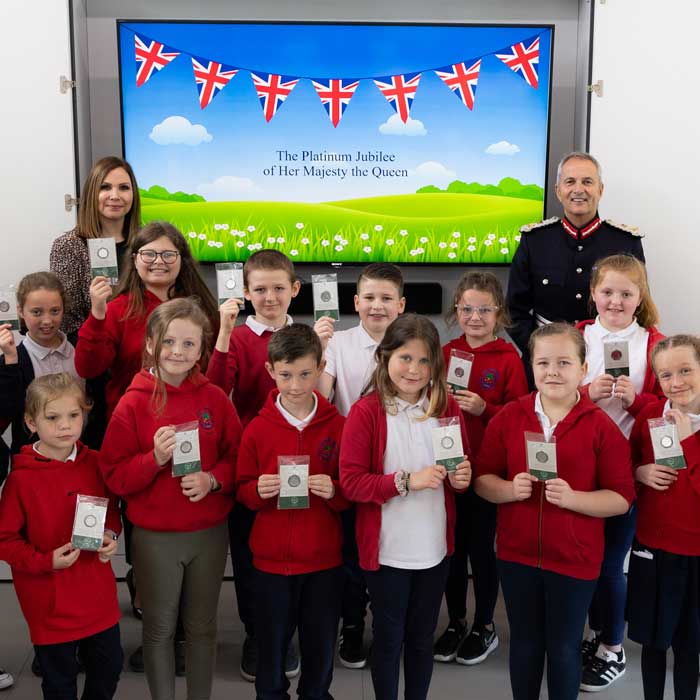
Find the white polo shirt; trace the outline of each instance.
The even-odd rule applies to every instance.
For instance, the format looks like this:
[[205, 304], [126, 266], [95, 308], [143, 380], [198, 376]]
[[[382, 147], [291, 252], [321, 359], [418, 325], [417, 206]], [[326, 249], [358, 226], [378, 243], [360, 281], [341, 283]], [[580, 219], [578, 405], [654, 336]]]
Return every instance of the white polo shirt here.
[[351, 407], [360, 397], [362, 391], [370, 380], [376, 366], [375, 353], [378, 343], [369, 334], [360, 323], [353, 328], [347, 330], [335, 332], [329, 341], [325, 351], [326, 366], [324, 371], [336, 379], [335, 384], [333, 402], [341, 415], [347, 416]]

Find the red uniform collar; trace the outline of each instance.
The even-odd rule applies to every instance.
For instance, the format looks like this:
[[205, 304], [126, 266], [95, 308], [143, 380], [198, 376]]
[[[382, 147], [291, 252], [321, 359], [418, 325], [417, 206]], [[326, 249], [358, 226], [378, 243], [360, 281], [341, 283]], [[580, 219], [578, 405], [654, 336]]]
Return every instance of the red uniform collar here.
[[567, 233], [577, 240], [581, 240], [586, 238], [595, 232], [601, 225], [602, 221], [597, 214], [592, 221], [580, 228], [576, 227], [568, 221], [566, 217], [561, 218], [561, 222], [563, 227]]

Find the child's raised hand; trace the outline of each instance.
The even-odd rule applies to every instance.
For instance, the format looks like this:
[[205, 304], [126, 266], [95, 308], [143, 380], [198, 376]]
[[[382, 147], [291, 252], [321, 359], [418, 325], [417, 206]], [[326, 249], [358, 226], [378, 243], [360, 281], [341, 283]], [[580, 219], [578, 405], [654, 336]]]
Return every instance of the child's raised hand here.
[[688, 414], [684, 413], [677, 409], [669, 409], [664, 415], [671, 418], [676, 425], [679, 439], [681, 442], [691, 435], [693, 434], [692, 426]]
[[323, 349], [325, 349], [334, 332], [334, 326], [335, 320], [327, 316], [323, 316], [315, 322], [313, 329], [320, 338]]
[[220, 318], [220, 328], [226, 332], [227, 336], [229, 336], [235, 325], [238, 316], [243, 305], [243, 301], [235, 298], [229, 298], [222, 303], [219, 308]]
[[513, 501], [523, 501], [528, 499], [532, 495], [533, 483], [537, 481], [536, 477], [527, 472], [521, 472], [516, 474], [512, 481], [513, 489]]
[[663, 491], [667, 490], [677, 479], [677, 473], [673, 468], [653, 463], [639, 466], [636, 470], [635, 475], [636, 480], [656, 490]]
[[335, 494], [335, 488], [330, 476], [326, 474], [314, 474], [309, 476], [308, 480], [309, 492], [326, 500], [332, 499]]
[[471, 482], [472, 474], [471, 463], [465, 458], [465, 460], [457, 465], [456, 471], [448, 472], [448, 477], [452, 487], [456, 490], [462, 490], [468, 488]]
[[55, 570], [66, 569], [73, 565], [80, 555], [80, 550], [76, 548], [69, 542], [58, 548], [53, 551], [52, 560], [53, 569]]
[[94, 317], [99, 320], [103, 320], [106, 316], [106, 309], [108, 300], [112, 294], [112, 287], [109, 279], [103, 276], [97, 276], [92, 281], [89, 288], [89, 292], [91, 303], [91, 312]]
[[102, 546], [97, 551], [99, 561], [106, 564], [114, 555], [117, 552], [118, 544], [117, 540], [112, 536], [111, 532], [104, 532]]
[[0, 351], [4, 356], [5, 360], [5, 364], [17, 364], [18, 360], [17, 350], [12, 329], [10, 324], [0, 324]]
[[567, 481], [560, 478], [556, 478], [545, 481], [545, 497], [548, 502], [561, 508], [570, 509], [573, 503], [574, 493]]
[[419, 491], [427, 488], [434, 489], [438, 488], [445, 478], [447, 473], [444, 466], [435, 464], [416, 472], [410, 473], [409, 486], [410, 491]]
[[278, 495], [280, 490], [280, 478], [278, 474], [261, 474], [258, 479], [257, 490], [261, 499], [269, 499]]
[[463, 389], [453, 391], [453, 395], [461, 410], [475, 416], [481, 416], [486, 407], [486, 401], [476, 393]]
[[182, 476], [180, 483], [183, 494], [192, 502], [198, 502], [207, 496], [211, 490], [212, 483], [208, 472], [201, 471]]
[[622, 375], [617, 378], [614, 387], [614, 396], [622, 401], [623, 408], [628, 409], [632, 404], [636, 397], [636, 391], [630, 377]]
[[596, 403], [602, 399], [612, 398], [613, 386], [615, 382], [615, 378], [608, 374], [604, 374], [595, 378], [589, 385], [589, 398]]
[[172, 457], [176, 444], [175, 430], [173, 425], [159, 427], [154, 436], [154, 457], [157, 464], [161, 467], [165, 465]]

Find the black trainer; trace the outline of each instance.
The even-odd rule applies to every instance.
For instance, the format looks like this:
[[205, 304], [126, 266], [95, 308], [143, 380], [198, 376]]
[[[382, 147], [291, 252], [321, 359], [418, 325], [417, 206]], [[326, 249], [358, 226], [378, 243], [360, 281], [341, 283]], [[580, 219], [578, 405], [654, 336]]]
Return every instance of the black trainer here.
[[296, 651], [293, 642], [290, 642], [285, 659], [285, 676], [289, 679], [295, 678], [300, 672], [300, 658]]
[[451, 621], [445, 631], [434, 644], [434, 660], [441, 662], [450, 662], [456, 658], [459, 647], [467, 633], [467, 628], [466, 623], [459, 621]]
[[588, 629], [581, 643], [582, 665], [584, 669], [589, 665], [596, 654], [600, 643], [600, 632]]
[[456, 660], [458, 664], [467, 665], [475, 665], [484, 661], [499, 645], [499, 639], [495, 631], [495, 626], [492, 624], [490, 628], [485, 626], [479, 627], [474, 626], [468, 636], [465, 638], [460, 646], [456, 656]]
[[244, 680], [251, 682], [255, 682], [257, 667], [257, 645], [254, 638], [246, 636], [243, 644], [242, 655], [240, 666], [240, 673]]
[[580, 690], [590, 692], [597, 692], [607, 688], [625, 674], [626, 666], [626, 657], [623, 649], [619, 652], [614, 652], [609, 650], [600, 644], [598, 651], [588, 666], [583, 669], [582, 678]]
[[355, 626], [347, 626], [342, 628], [339, 637], [339, 645], [338, 654], [340, 662], [344, 667], [351, 669], [359, 669], [364, 668], [367, 664], [367, 655], [364, 648], [363, 641], [364, 628]]

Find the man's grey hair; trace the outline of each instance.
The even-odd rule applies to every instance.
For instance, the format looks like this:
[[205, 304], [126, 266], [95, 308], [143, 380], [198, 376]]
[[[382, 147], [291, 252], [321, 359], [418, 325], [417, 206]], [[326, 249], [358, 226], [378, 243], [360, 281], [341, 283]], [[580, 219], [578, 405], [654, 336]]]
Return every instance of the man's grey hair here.
[[566, 162], [572, 159], [582, 159], [591, 162], [596, 167], [599, 180], [602, 184], [602, 169], [600, 164], [597, 159], [590, 154], [585, 152], [578, 152], [574, 151], [567, 154], [562, 158], [557, 167], [557, 175], [556, 179], [557, 185], [560, 181], [561, 171]]

